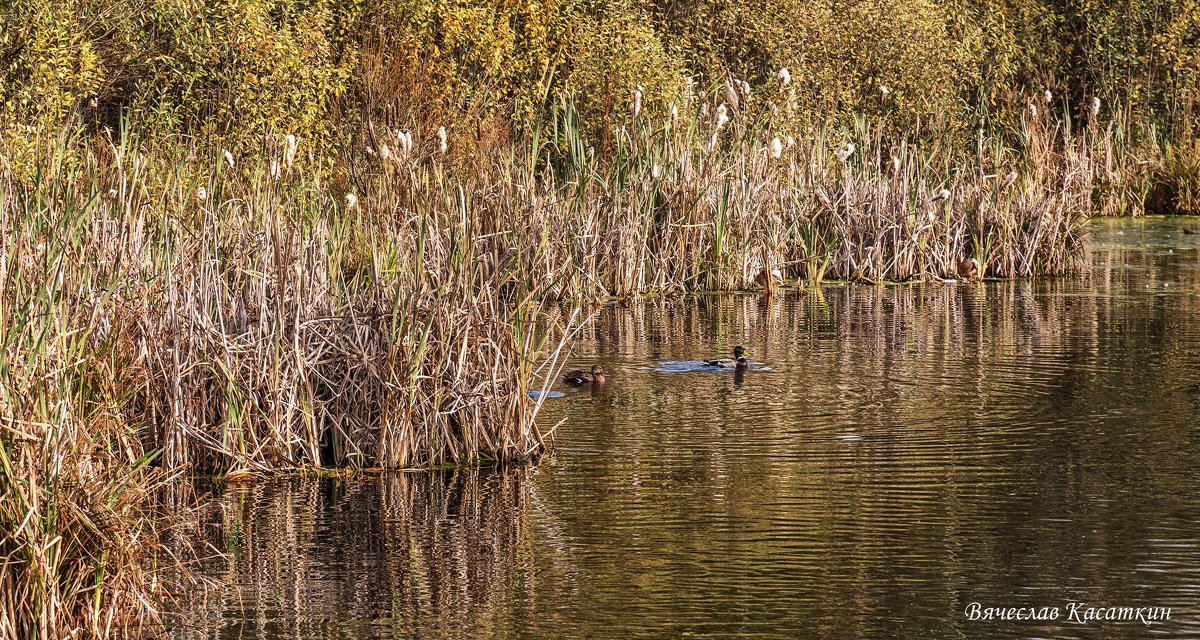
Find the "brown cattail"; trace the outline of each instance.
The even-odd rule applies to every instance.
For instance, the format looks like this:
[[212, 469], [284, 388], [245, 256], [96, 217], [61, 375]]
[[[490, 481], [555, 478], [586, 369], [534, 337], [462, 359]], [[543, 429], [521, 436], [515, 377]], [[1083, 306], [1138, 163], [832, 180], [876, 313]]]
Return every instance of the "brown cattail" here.
[[734, 86], [734, 81], [727, 77], [725, 84], [725, 102], [733, 109], [738, 109], [740, 102], [737, 91]]

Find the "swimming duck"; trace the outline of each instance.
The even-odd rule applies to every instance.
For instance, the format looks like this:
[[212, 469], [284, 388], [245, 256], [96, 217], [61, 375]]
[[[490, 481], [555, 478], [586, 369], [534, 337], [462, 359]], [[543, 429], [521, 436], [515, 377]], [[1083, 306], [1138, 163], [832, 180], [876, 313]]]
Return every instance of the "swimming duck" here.
[[573, 370], [564, 375], [564, 382], [573, 386], [579, 386], [587, 384], [603, 384], [605, 381], [605, 375], [600, 365], [592, 365], [591, 371]]
[[740, 369], [745, 370], [748, 366], [748, 362], [744, 356], [745, 350], [743, 346], [739, 345], [734, 348], [733, 353], [733, 358], [722, 358], [707, 360], [703, 363], [708, 366], [729, 369]]

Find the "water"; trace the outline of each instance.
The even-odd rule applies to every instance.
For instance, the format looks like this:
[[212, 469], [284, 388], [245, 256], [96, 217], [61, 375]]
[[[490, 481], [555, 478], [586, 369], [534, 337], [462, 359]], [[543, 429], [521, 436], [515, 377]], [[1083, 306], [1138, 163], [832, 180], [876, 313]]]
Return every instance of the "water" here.
[[[1200, 229], [1200, 221], [1149, 219], [1093, 222], [1088, 275], [1044, 282], [829, 287], [820, 292], [687, 298], [604, 308], [578, 345], [570, 367], [602, 363], [610, 377], [603, 389], [569, 389], [546, 401], [545, 425], [565, 419], [555, 434], [556, 454], [532, 471], [381, 475], [355, 479], [285, 479], [224, 487], [208, 522], [209, 542], [227, 555], [204, 564], [216, 587], [173, 619], [175, 638], [1089, 638], [1200, 637], [1200, 235], [1183, 235], [1179, 228]], [[1171, 619], [1151, 625], [1115, 621], [1067, 622], [1071, 601], [1096, 606], [1171, 607]], [[970, 621], [964, 612], [973, 601], [984, 607], [1059, 607], [1058, 621]], [[677, 370], [683, 361], [724, 355], [742, 343], [754, 364], [748, 372]]]

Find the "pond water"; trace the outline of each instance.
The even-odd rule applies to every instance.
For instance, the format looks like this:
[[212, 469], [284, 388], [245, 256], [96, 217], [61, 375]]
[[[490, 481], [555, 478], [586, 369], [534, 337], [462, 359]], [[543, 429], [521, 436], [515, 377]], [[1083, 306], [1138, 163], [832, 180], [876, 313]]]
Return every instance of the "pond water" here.
[[[569, 367], [603, 364], [610, 376], [602, 389], [556, 388], [565, 395], [547, 399], [541, 424], [558, 426], [554, 455], [532, 470], [386, 475], [355, 479], [282, 479], [220, 488], [207, 542], [226, 554], [203, 565], [216, 587], [171, 618], [174, 638], [1000, 638], [1089, 638], [1200, 637], [1200, 250], [1200, 220], [1097, 220], [1091, 227], [1088, 274], [1057, 281], [831, 287], [776, 296], [696, 297], [604, 307], [578, 343]], [[1171, 607], [1171, 618], [1160, 622], [1068, 620], [1070, 602], [1100, 607]], [[976, 601], [982, 607], [1059, 607], [1058, 621], [971, 621], [966, 610]], [[754, 364], [745, 372], [683, 370], [679, 362], [726, 355], [741, 343]]]

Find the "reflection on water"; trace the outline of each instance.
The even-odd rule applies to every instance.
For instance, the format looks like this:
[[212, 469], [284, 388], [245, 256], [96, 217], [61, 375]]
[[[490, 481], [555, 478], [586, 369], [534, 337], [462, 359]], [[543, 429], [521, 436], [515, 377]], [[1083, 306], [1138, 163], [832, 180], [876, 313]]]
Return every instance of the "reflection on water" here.
[[[1191, 220], [1097, 222], [1091, 243], [1092, 272], [1066, 281], [835, 287], [768, 298], [752, 295], [690, 298], [605, 307], [577, 347], [571, 367], [600, 363], [612, 374], [601, 388], [566, 389], [544, 406], [543, 425], [564, 421], [555, 433], [556, 455], [531, 472], [388, 475], [366, 480], [287, 480], [223, 489], [212, 527], [212, 544], [228, 554], [205, 568], [221, 586], [176, 619], [175, 638], [741, 637], [908, 638], [1120, 638], [1200, 636], [1200, 460], [1200, 236], [1179, 233]], [[1173, 607], [1171, 621], [1147, 627], [1135, 622], [969, 622], [966, 606], [1059, 606], [1081, 601], [1100, 606]], [[662, 373], [663, 364], [724, 356], [744, 343], [756, 364], [748, 371]]]

